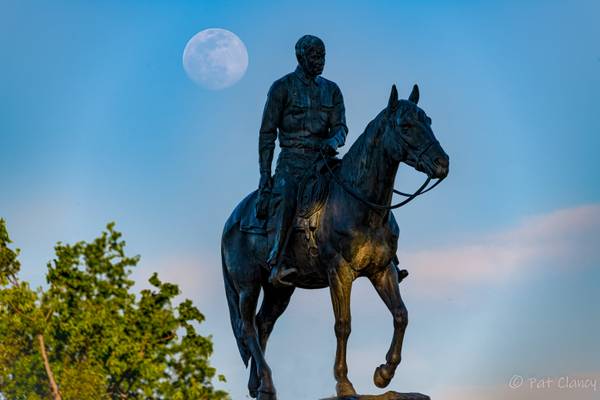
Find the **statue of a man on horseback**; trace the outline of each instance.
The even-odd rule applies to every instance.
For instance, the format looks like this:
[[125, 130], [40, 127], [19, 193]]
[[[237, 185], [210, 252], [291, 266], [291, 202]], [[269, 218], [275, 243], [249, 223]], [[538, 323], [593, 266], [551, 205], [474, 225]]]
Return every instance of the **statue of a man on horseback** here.
[[[314, 36], [303, 36], [295, 47], [299, 65], [296, 71], [276, 81], [270, 90], [262, 121], [259, 144], [261, 177], [259, 189], [247, 195], [235, 208], [225, 223], [221, 243], [223, 277], [232, 328], [242, 361], [251, 366], [248, 383], [249, 396], [261, 400], [278, 400], [272, 373], [265, 356], [268, 341], [277, 320], [285, 311], [296, 288], [308, 289], [329, 288], [335, 323], [336, 348], [333, 372], [338, 398], [359, 398], [348, 376], [347, 346], [351, 328], [351, 290], [354, 281], [362, 276], [368, 279], [389, 311], [393, 322], [393, 334], [384, 362], [374, 369], [373, 381], [380, 389], [389, 385], [401, 360], [404, 336], [408, 322], [408, 312], [400, 293], [399, 282], [406, 276], [396, 267], [399, 230], [393, 211], [432, 189], [449, 174], [449, 159], [433, 132], [431, 119], [419, 105], [420, 92], [416, 84], [407, 99], [400, 99], [396, 86], [392, 86], [387, 104], [367, 125], [340, 161], [330, 162], [338, 147], [344, 144], [347, 132], [342, 95], [336, 84], [318, 76], [323, 72], [325, 49], [322, 41]], [[426, 174], [426, 182], [410, 196], [394, 189], [397, 171], [402, 163]], [[420, 394], [389, 392], [381, 399], [406, 400], [423, 400], [429, 397]], [[275, 174], [271, 178], [271, 165], [277, 137], [281, 148]], [[391, 204], [395, 193], [409, 198], [396, 204]], [[280, 267], [287, 257], [294, 269]], [[270, 272], [264, 267], [266, 259], [273, 268]], [[426, 190], [432, 178], [438, 181]], [[257, 313], [257, 305], [262, 292], [262, 302]], [[285, 279], [290, 285], [281, 284]]]
[[[263, 114], [259, 137], [259, 156], [260, 172], [259, 199], [257, 203], [257, 216], [262, 219], [266, 218], [269, 211], [269, 203], [273, 206], [272, 214], [267, 216], [275, 221], [275, 238], [266, 263], [271, 272], [269, 281], [278, 285], [286, 284], [285, 277], [296, 272], [295, 268], [287, 266], [285, 260], [285, 249], [296, 206], [296, 200], [298, 185], [304, 174], [313, 168], [321, 153], [334, 156], [337, 148], [344, 145], [348, 129], [346, 125], [343, 98], [339, 87], [333, 82], [321, 77], [325, 61], [325, 46], [320, 38], [310, 35], [305, 35], [298, 40], [295, 47], [298, 65], [295, 71], [274, 82], [270, 89]], [[271, 168], [276, 138], [278, 138], [281, 150], [277, 163], [275, 174], [271, 178]]]

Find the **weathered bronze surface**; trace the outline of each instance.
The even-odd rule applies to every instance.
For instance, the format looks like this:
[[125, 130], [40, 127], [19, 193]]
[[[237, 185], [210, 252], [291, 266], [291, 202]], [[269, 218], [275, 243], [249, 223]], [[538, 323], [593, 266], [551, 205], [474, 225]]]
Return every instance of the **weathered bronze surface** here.
[[[275, 400], [276, 393], [270, 370], [264, 356], [269, 336], [277, 319], [285, 310], [296, 287], [311, 289], [329, 287], [333, 306], [337, 347], [333, 371], [336, 382], [336, 392], [340, 399], [425, 399], [424, 395], [389, 392], [381, 397], [358, 396], [347, 375], [346, 348], [351, 329], [350, 296], [353, 281], [362, 276], [367, 277], [391, 313], [394, 324], [393, 337], [384, 363], [374, 370], [374, 383], [381, 389], [389, 384], [401, 359], [402, 344], [407, 323], [407, 310], [400, 295], [398, 282], [407, 275], [397, 268], [398, 225], [389, 209], [372, 205], [390, 206], [398, 164], [403, 162], [435, 179], [445, 179], [449, 170], [449, 159], [433, 134], [430, 118], [418, 107], [419, 93], [416, 84], [408, 100], [399, 100], [396, 86], [392, 87], [388, 104], [370, 123], [341, 160], [333, 160], [334, 150], [345, 142], [346, 128], [341, 93], [334, 83], [319, 77], [324, 65], [324, 47], [318, 37], [302, 37], [297, 46], [299, 69], [276, 82], [271, 89], [265, 110], [260, 135], [260, 187], [239, 203], [225, 224], [222, 237], [222, 261], [225, 286], [233, 331], [244, 363], [252, 362], [248, 387], [250, 395], [261, 400]], [[308, 217], [295, 215], [298, 185], [306, 192], [302, 177], [310, 172], [319, 175], [324, 170], [321, 182], [329, 191], [309, 190], [323, 194], [320, 207], [301, 206], [312, 211]], [[274, 185], [270, 175], [274, 144], [277, 136], [282, 150], [277, 166]], [[280, 270], [270, 276], [267, 260], [271, 266], [285, 264], [285, 269], [294, 271], [283, 279]], [[256, 309], [261, 289], [264, 295], [258, 315]]]

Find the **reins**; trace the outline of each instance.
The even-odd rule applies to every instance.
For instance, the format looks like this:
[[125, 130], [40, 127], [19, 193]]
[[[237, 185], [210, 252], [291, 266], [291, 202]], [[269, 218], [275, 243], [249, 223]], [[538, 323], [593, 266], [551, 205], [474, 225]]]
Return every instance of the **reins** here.
[[418, 190], [412, 194], [407, 194], [394, 189], [393, 192], [408, 198], [394, 205], [387, 206], [374, 203], [364, 198], [349, 187], [337, 177], [329, 165], [322, 149], [320, 149], [320, 153], [325, 163], [325, 165], [334, 182], [340, 186], [349, 194], [356, 199], [375, 209], [386, 210], [392, 210], [404, 206], [418, 196], [423, 194], [435, 188], [444, 178], [438, 179], [429, 189], [424, 190], [432, 179], [428, 177]]
[[[438, 179], [432, 186], [425, 190], [419, 193], [418, 195], [421, 195], [426, 193], [430, 191], [436, 187], [445, 178], [441, 178], [443, 179]], [[393, 189], [393, 193], [406, 197], [414, 196], [411, 194], [407, 194], [403, 192]]]

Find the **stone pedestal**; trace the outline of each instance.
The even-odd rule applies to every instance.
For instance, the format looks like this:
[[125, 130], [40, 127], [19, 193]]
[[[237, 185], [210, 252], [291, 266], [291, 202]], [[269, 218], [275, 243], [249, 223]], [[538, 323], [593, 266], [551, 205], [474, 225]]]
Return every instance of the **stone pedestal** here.
[[430, 397], [426, 395], [418, 393], [400, 393], [392, 391], [389, 391], [385, 393], [380, 395], [361, 395], [342, 397], [333, 397], [322, 399], [323, 400], [430, 400]]

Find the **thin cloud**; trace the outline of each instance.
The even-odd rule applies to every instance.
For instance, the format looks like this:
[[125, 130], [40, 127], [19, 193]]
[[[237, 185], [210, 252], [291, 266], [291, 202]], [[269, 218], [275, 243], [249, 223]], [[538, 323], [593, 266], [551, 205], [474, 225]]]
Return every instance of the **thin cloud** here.
[[405, 265], [415, 276], [415, 285], [436, 289], [426, 292], [447, 294], [448, 290], [466, 285], [485, 283], [503, 283], [539, 267], [568, 269], [581, 267], [590, 263], [600, 261], [600, 251], [595, 242], [600, 235], [600, 204], [592, 204], [558, 211], [527, 218], [517, 225], [501, 231], [491, 233], [455, 246], [422, 250], [401, 255], [401, 264]]

